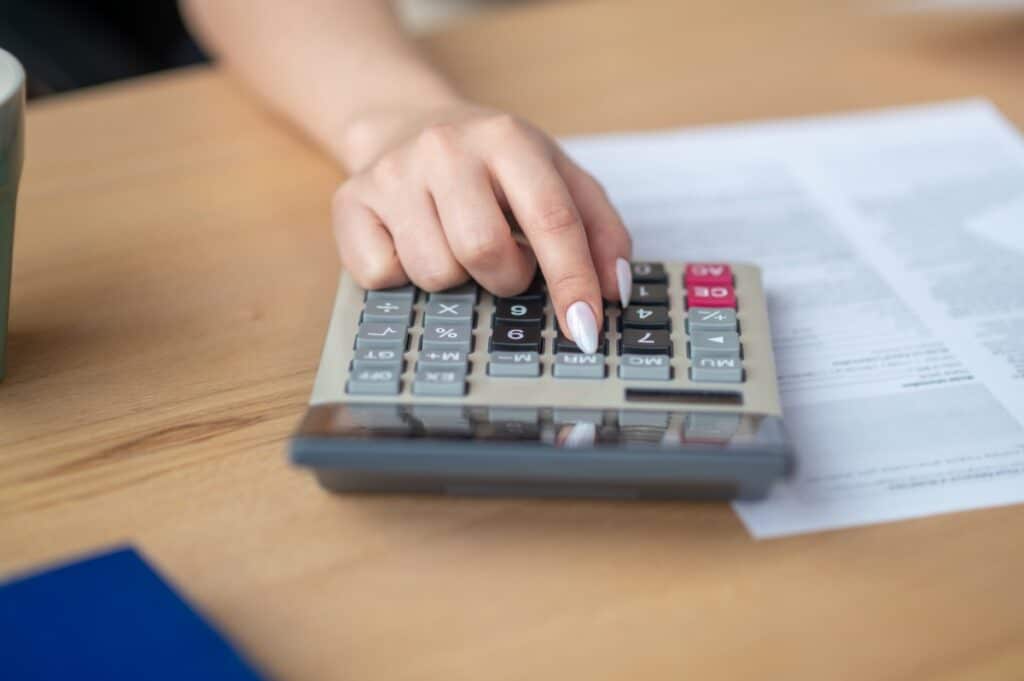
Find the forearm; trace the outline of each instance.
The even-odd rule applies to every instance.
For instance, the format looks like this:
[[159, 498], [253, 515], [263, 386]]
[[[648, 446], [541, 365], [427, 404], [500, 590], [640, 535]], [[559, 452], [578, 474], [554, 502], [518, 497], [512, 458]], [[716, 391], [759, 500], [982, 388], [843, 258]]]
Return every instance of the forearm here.
[[287, 115], [351, 170], [359, 170], [372, 162], [387, 139], [400, 130], [402, 115], [427, 115], [430, 110], [448, 107], [459, 100], [454, 88], [432, 68], [404, 34], [387, 0], [304, 0], [290, 3], [277, 0], [181, 0], [182, 8], [192, 28], [207, 49], [243, 77], [279, 111]]

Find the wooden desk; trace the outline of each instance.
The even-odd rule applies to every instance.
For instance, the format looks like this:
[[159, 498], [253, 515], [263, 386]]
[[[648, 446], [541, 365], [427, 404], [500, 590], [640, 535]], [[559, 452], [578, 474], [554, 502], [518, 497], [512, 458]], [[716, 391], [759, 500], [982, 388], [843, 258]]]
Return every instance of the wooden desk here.
[[[1020, 679], [1024, 671], [1024, 506], [1012, 507], [759, 543], [751, 540], [727, 505], [330, 496], [285, 462], [284, 440], [299, 418], [311, 385], [338, 271], [327, 223], [328, 198], [340, 175], [314, 149], [265, 114], [220, 72], [201, 69], [39, 103], [30, 109], [28, 165], [18, 229], [9, 381], [0, 388], [0, 570], [5, 574], [116, 542], [135, 542], [260, 665], [278, 679], [868, 679]], [[687, 3], [614, 1], [536, 6], [474, 21], [431, 39], [429, 50], [472, 94], [520, 112], [559, 133], [678, 125], [830, 111], [982, 94], [1024, 125], [1024, 22], [1019, 18], [859, 17], [839, 11], [809, 17], [798, 8], [809, 3]]]

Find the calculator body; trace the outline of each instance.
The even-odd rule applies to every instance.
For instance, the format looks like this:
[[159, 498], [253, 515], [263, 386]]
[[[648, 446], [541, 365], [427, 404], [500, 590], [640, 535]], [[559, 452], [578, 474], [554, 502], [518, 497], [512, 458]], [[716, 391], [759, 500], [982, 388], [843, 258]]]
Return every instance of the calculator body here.
[[312, 469], [323, 486], [337, 492], [399, 492], [636, 498], [757, 499], [793, 469], [792, 455], [783, 425], [760, 271], [755, 266], [729, 263], [633, 263], [634, 289], [629, 308], [607, 303], [599, 353], [585, 355], [560, 332], [541, 281], [519, 296], [499, 300], [472, 284], [432, 295], [409, 287], [366, 293], [343, 273], [308, 413], [289, 443], [293, 463]]

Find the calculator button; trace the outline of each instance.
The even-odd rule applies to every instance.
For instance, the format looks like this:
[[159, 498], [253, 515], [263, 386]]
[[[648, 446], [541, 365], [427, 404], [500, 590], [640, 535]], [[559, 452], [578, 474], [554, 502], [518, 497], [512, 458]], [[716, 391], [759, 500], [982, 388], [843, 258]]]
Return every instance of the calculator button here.
[[412, 320], [412, 302], [407, 300], [384, 298], [386, 299], [370, 300], [366, 302], [363, 312], [362, 320], [366, 322], [378, 322], [382, 323], [395, 322], [408, 325]]
[[348, 394], [371, 395], [394, 395], [400, 393], [400, 372], [395, 369], [361, 369], [352, 373], [346, 387]]
[[363, 427], [376, 430], [386, 429], [392, 431], [409, 431], [409, 425], [404, 416], [404, 411], [398, 404], [392, 403], [385, 404], [379, 403], [353, 403], [345, 406], [346, 417]]
[[412, 416], [428, 434], [461, 437], [472, 435], [474, 431], [474, 427], [465, 409], [459, 405], [415, 404], [412, 407]]
[[691, 263], [686, 266], [684, 274], [684, 282], [686, 286], [697, 285], [732, 285], [734, 280], [730, 265], [719, 263]]
[[379, 368], [393, 368], [401, 372], [404, 363], [402, 350], [389, 348], [371, 348], [361, 348], [355, 351], [352, 363], [353, 370], [359, 370]]
[[546, 298], [545, 292], [545, 288], [543, 280], [539, 278], [535, 278], [527, 289], [517, 295], [511, 296], [507, 296], [506, 299], [520, 301], [528, 300], [533, 301], [540, 301], [542, 304]]
[[706, 355], [729, 356], [733, 355], [740, 357], [740, 345], [738, 333], [727, 331], [718, 332], [714, 331], [695, 331], [691, 334], [689, 344], [691, 357], [695, 357], [701, 354]]
[[472, 325], [462, 322], [455, 323], [431, 324], [424, 327], [421, 344], [421, 350], [441, 350], [460, 349], [470, 353], [472, 349]]
[[461, 396], [465, 394], [466, 380], [466, 371], [464, 367], [460, 368], [444, 369], [421, 368], [416, 371], [413, 383], [413, 394], [418, 395], [443, 396]]
[[695, 442], [721, 443], [730, 440], [738, 431], [740, 423], [740, 415], [727, 413], [701, 412], [691, 412], [686, 415], [683, 430], [684, 440]]
[[495, 323], [510, 323], [543, 325], [544, 316], [544, 305], [541, 300], [496, 299], [493, 319]]
[[729, 285], [687, 285], [686, 290], [686, 303], [687, 309], [696, 307], [713, 308], [736, 308], [736, 296], [733, 287]]
[[653, 428], [663, 430], [668, 427], [670, 416], [668, 412], [658, 411], [620, 410], [618, 413], [618, 420], [619, 426], [627, 428], [634, 427]]
[[619, 350], [621, 354], [644, 354], [671, 355], [671, 340], [668, 332], [664, 330], [625, 329], [622, 333]]
[[421, 368], [440, 368], [467, 367], [468, 359], [468, 352], [462, 349], [441, 349], [439, 350], [421, 350], [419, 354], [416, 366], [417, 370]]
[[620, 378], [626, 380], [671, 380], [671, 361], [668, 355], [648, 355], [626, 354], [620, 357], [618, 374]]
[[404, 351], [406, 344], [406, 335], [407, 329], [406, 325], [398, 323], [371, 323], [360, 323], [357, 333], [356, 342], [356, 349], [375, 348], [389, 348]]
[[719, 382], [738, 383], [743, 382], [743, 371], [741, 359], [738, 354], [727, 356], [711, 355], [701, 352], [695, 352], [691, 360], [690, 378], [693, 382]]
[[365, 294], [365, 301], [392, 300], [399, 300], [407, 302], [411, 305], [415, 302], [417, 290], [414, 286], [410, 285], [392, 288], [368, 291]]
[[488, 375], [498, 377], [536, 377], [540, 375], [539, 353], [533, 351], [517, 352], [498, 352], [491, 353], [488, 368]]
[[[554, 353], [582, 353], [582, 351], [575, 342], [565, 336], [560, 329], [556, 335]], [[600, 337], [596, 353], [607, 354], [608, 344], [607, 338], [603, 333]]]
[[555, 355], [553, 370], [554, 376], [558, 378], [576, 378], [603, 379], [605, 375], [605, 355], [601, 353], [586, 354], [582, 353], [566, 353], [560, 352]]
[[642, 283], [633, 285], [630, 300], [633, 305], [668, 305], [668, 299], [667, 286], [663, 284], [653, 284]]
[[622, 313], [622, 327], [627, 328], [668, 328], [669, 324], [669, 317], [667, 308], [662, 306], [645, 306], [629, 305]]
[[583, 424], [602, 425], [604, 421], [604, 411], [596, 409], [555, 408], [552, 411], [552, 420], [555, 425], [574, 425]]
[[737, 331], [737, 319], [735, 310], [723, 308], [705, 308], [693, 307], [688, 310], [687, 323], [687, 332], [692, 333], [699, 330], [714, 331]]
[[638, 283], [667, 283], [667, 276], [664, 267], [661, 263], [651, 262], [633, 262], [631, 265], [633, 282]]
[[460, 301], [467, 302], [471, 305], [476, 305], [478, 294], [478, 287], [476, 283], [472, 282], [468, 282], [463, 285], [439, 292], [430, 293], [428, 297], [428, 303], [432, 301], [456, 302]]
[[537, 326], [517, 324], [496, 323], [492, 330], [490, 349], [492, 352], [497, 350], [512, 351], [532, 351], [541, 352], [542, 346], [541, 329]]
[[467, 300], [441, 300], [434, 298], [426, 304], [424, 325], [441, 324], [452, 322], [460, 322], [471, 323], [473, 319], [473, 304]]

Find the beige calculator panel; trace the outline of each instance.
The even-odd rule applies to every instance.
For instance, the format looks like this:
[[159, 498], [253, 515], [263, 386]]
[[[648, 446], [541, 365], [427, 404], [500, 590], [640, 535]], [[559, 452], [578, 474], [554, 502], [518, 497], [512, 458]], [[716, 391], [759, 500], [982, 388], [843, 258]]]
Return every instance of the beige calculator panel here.
[[[431, 294], [418, 291], [410, 305], [409, 322], [392, 334], [404, 337], [394, 382], [383, 392], [365, 391], [354, 373], [357, 347], [367, 304], [366, 293], [346, 274], [342, 275], [311, 403], [445, 404], [488, 407], [562, 407], [574, 409], [723, 411], [732, 413], [781, 416], [765, 297], [759, 267], [729, 262], [735, 306], [716, 308], [735, 311], [735, 337], [719, 330], [699, 331], [694, 310], [716, 309], [687, 304], [687, 297], [708, 293], [708, 287], [687, 289], [684, 278], [686, 263], [656, 263], [660, 276], [644, 283], [645, 263], [635, 263], [634, 308], [646, 304], [638, 298], [640, 287], [663, 287], [669, 323], [666, 333], [670, 341], [669, 372], [630, 379], [632, 369], [619, 368], [628, 363], [636, 364], [642, 375], [644, 362], [658, 364], [660, 360], [631, 358], [619, 351], [624, 332], [620, 325], [621, 310], [617, 304], [606, 304], [606, 353], [598, 359], [603, 367], [598, 378], [593, 364], [586, 368], [588, 377], [581, 377], [575, 366], [559, 367], [558, 363], [574, 358], [559, 358], [557, 350], [557, 326], [547, 295], [543, 299], [543, 319], [540, 332], [541, 348], [536, 357], [537, 376], [494, 376], [488, 366], [499, 352], [506, 358], [515, 349], [493, 350], [495, 298], [481, 288], [472, 311], [471, 339], [464, 375], [455, 375], [449, 385], [425, 385], [426, 378], [438, 376], [420, 371], [424, 336], [441, 343], [456, 339], [453, 324], [465, 324], [427, 315]], [[718, 351], [713, 345], [735, 343], [739, 364], [723, 359], [729, 355], [728, 349]], [[736, 367], [724, 382], [715, 380], [717, 365]], [[709, 361], [693, 343], [711, 346]], [[702, 372], [694, 363], [699, 360], [713, 370]], [[390, 330], [379, 326], [373, 329], [382, 334]], [[632, 340], [645, 339], [640, 332]]]

